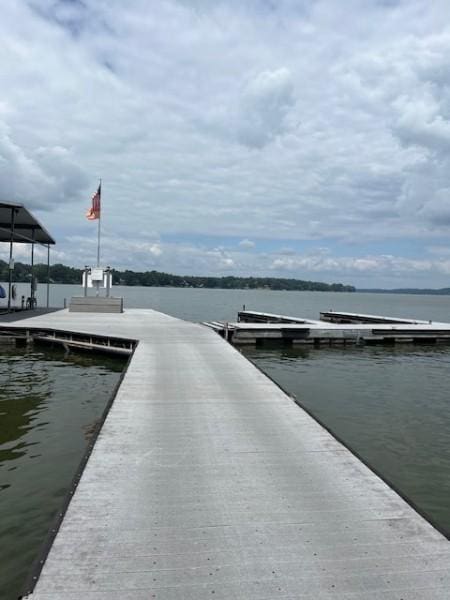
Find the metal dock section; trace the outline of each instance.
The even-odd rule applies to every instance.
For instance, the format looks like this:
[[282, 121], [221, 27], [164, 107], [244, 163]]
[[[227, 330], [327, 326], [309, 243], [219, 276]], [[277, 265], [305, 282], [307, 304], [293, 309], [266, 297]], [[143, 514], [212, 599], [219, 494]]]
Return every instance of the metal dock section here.
[[431, 321], [427, 321], [414, 319], [409, 319], [365, 314], [336, 311], [328, 311], [320, 312], [320, 319], [323, 321], [327, 321], [335, 323], [355, 323], [396, 324], [422, 324], [431, 323]]
[[284, 344], [299, 344], [330, 345], [376, 343], [450, 343], [450, 323], [442, 323], [429, 321], [406, 319], [330, 311], [320, 313], [321, 321], [247, 310], [238, 312], [238, 320], [234, 322], [220, 323], [221, 322], [203, 323], [211, 328], [236, 345], [280, 342]]
[[238, 312], [238, 322], [265, 323], [294, 323], [298, 324], [313, 323], [315, 322], [307, 319], [289, 316], [263, 312], [243, 310]]
[[212, 330], [148, 310], [130, 310], [117, 315], [58, 312], [27, 320], [26, 327], [95, 335], [109, 335], [139, 342], [32, 593], [27, 600], [266, 600], [448, 600], [450, 584], [450, 542], [244, 357]]

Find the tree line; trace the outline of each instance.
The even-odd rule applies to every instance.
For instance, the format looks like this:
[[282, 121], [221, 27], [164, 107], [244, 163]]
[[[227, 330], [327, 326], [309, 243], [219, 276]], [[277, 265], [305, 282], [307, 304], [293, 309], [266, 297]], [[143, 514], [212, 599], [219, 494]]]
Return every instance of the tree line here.
[[[182, 287], [228, 289], [260, 289], [306, 291], [355, 292], [354, 286], [337, 283], [327, 283], [288, 278], [258, 277], [242, 277], [228, 276], [222, 277], [182, 276], [160, 272], [154, 270], [142, 272], [127, 270], [123, 271], [112, 269], [113, 285], [169, 287]], [[50, 265], [49, 274], [50, 282], [60, 284], [81, 284], [83, 270], [61, 264]], [[13, 277], [14, 282], [29, 282], [31, 278], [31, 265], [15, 262]], [[35, 264], [34, 273], [38, 281], [45, 282], [47, 278], [47, 264]], [[0, 260], [0, 281], [7, 281], [9, 276], [7, 262]]]

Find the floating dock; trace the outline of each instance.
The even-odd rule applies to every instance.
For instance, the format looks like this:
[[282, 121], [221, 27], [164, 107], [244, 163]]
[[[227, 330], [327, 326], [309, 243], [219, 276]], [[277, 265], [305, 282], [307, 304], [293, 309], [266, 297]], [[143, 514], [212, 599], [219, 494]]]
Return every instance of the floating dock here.
[[450, 343], [450, 323], [444, 323], [342, 312], [329, 311], [320, 313], [320, 320], [314, 320], [247, 310], [239, 312], [237, 322], [205, 322], [205, 324], [236, 345], [251, 344], [259, 344], [267, 342], [281, 342], [285, 344], [294, 344], [335, 345], [365, 343]]
[[279, 598], [286, 600], [447, 600], [450, 586], [450, 542], [270, 380], [211, 329], [148, 310], [129, 310], [118, 315], [58, 312], [7, 324], [8, 330], [15, 327], [61, 336], [63, 332], [99, 340], [109, 336], [135, 347], [129, 365], [58, 531], [40, 572], [36, 571], [26, 598], [32, 600], [259, 600]]
[[403, 324], [405, 325], [428, 324], [432, 322], [430, 321], [392, 317], [345, 312], [331, 311], [325, 311], [320, 313], [320, 321], [327, 321], [335, 323], [357, 323], [361, 324], [363, 323], [386, 324]]

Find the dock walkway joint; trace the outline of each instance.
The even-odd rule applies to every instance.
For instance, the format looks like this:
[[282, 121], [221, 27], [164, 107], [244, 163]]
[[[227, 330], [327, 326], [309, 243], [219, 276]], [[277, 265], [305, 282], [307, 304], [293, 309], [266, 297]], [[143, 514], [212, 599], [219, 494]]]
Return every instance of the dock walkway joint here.
[[444, 537], [245, 358], [210, 329], [147, 310], [129, 310], [121, 315], [90, 315], [63, 311], [30, 319], [26, 326], [135, 339], [139, 342], [33, 592], [28, 600], [204, 600], [259, 600], [273, 598], [312, 600], [448, 600], [450, 584], [450, 546]]

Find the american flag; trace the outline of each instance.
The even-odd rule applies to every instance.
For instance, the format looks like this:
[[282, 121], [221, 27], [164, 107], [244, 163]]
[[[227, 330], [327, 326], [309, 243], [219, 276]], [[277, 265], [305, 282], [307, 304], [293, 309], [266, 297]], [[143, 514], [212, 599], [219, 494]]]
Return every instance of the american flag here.
[[87, 212], [85, 217], [89, 220], [94, 220], [100, 218], [101, 206], [101, 183], [100, 183], [96, 192], [92, 198], [92, 206]]

